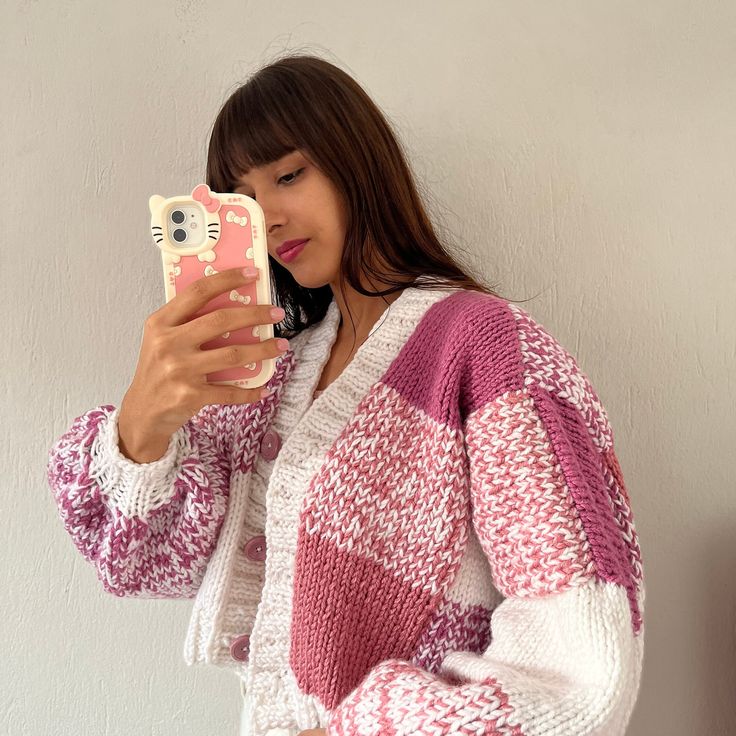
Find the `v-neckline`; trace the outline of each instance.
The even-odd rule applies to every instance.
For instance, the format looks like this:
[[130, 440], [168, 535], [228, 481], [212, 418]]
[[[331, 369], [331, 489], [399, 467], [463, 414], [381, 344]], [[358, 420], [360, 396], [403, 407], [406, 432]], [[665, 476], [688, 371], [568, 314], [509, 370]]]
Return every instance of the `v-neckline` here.
[[327, 312], [321, 324], [326, 324], [326, 333], [329, 337], [329, 345], [325, 353], [321, 358], [317, 373], [317, 381], [311, 384], [311, 399], [310, 406], [318, 399], [331, 390], [334, 384], [340, 380], [355, 362], [365, 346], [370, 342], [373, 335], [389, 318], [391, 306], [398, 305], [413, 287], [405, 287], [398, 298], [388, 305], [384, 311], [377, 319], [367, 337], [358, 347], [339, 373], [326, 387], [315, 394], [316, 387], [321, 379], [324, 369], [331, 357], [333, 349], [336, 343], [340, 320], [339, 309], [334, 299], [329, 306]]

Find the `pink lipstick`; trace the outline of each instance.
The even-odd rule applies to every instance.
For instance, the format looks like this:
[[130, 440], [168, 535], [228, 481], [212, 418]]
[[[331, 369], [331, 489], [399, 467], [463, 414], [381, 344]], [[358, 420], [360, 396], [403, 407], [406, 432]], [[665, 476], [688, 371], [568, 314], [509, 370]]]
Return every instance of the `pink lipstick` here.
[[290, 247], [287, 247], [284, 251], [279, 253], [280, 256], [284, 262], [289, 262], [296, 258], [301, 252], [309, 241], [308, 238], [307, 240], [299, 241], [295, 244]]

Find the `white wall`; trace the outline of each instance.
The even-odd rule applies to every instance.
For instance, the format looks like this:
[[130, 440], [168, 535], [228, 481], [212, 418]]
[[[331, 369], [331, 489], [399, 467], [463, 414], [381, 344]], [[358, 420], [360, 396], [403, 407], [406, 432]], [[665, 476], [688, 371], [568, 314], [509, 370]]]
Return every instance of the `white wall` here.
[[576, 355], [609, 411], [642, 545], [647, 587], [645, 671], [629, 734], [668, 736], [735, 733], [734, 494], [736, 263], [734, 236], [736, 79], [736, 5], [732, 2], [483, 1], [452, 3], [234, 2], [44, 2], [3, 3], [2, 96], [3, 243], [0, 254], [3, 343], [9, 348], [3, 374], [1, 538], [3, 651], [0, 672], [0, 732], [12, 735], [237, 734], [241, 698], [235, 677], [212, 668], [188, 669], [181, 658], [190, 602], [119, 600], [105, 593], [64, 532], [44, 477], [48, 448], [75, 416], [100, 403], [118, 403], [134, 371], [144, 317], [163, 303], [159, 257], [149, 238], [147, 200], [151, 193], [172, 196], [203, 180], [207, 134], [220, 105], [253, 68], [284, 50], [312, 50], [352, 73], [393, 119], [445, 223], [471, 248], [477, 267], [509, 297], [534, 300], [522, 304]]

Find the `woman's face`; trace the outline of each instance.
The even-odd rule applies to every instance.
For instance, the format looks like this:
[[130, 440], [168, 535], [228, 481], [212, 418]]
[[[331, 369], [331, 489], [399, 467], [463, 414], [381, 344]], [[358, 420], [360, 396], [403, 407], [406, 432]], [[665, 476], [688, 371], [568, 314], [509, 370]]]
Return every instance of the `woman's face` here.
[[[331, 181], [299, 149], [277, 161], [259, 168], [252, 169], [236, 183], [235, 192], [254, 198], [262, 208], [265, 217], [268, 249], [269, 255], [290, 272], [298, 283], [307, 288], [315, 288], [337, 282], [346, 231], [345, 213], [339, 194]], [[288, 240], [310, 240], [293, 259], [285, 261], [277, 251]]]

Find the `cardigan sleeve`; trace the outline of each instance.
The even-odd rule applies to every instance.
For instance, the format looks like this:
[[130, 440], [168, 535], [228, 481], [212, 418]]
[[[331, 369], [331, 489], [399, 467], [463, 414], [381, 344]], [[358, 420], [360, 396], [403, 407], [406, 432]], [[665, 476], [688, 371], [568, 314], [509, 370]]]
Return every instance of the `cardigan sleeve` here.
[[504, 598], [491, 615], [491, 643], [481, 652], [447, 651], [438, 673], [430, 673], [405, 660], [389, 659], [375, 665], [329, 716], [327, 736], [359, 736], [473, 734], [527, 736], [576, 736], [624, 734], [636, 700], [642, 667], [644, 594], [640, 551], [628, 497], [614, 449], [607, 418], [592, 387], [567, 353], [551, 370], [528, 370], [516, 386], [483, 401], [464, 418], [463, 429], [467, 454], [473, 526], [490, 565], [494, 584]]
[[94, 565], [104, 589], [113, 595], [144, 598], [189, 598], [195, 595], [214, 547], [225, 512], [229, 493], [230, 461], [221, 430], [228, 417], [223, 410], [232, 407], [217, 405], [206, 406], [173, 434], [165, 454], [156, 461], [139, 464], [121, 454], [118, 444], [118, 409], [112, 405], [101, 405], [77, 417], [50, 449], [47, 467], [47, 479], [66, 530], [85, 559]]

